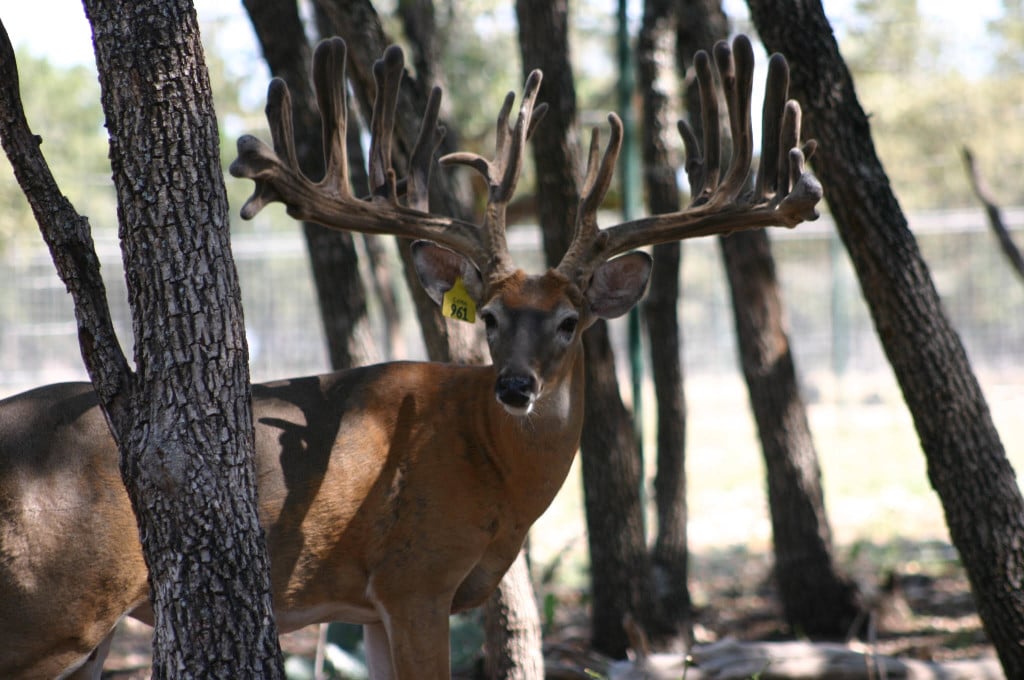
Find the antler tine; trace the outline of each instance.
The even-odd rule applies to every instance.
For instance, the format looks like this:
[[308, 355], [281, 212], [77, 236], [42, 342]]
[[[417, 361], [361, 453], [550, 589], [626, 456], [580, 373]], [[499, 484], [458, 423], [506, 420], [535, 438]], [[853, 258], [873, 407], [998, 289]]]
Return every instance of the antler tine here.
[[616, 163], [621, 149], [624, 127], [622, 121], [616, 113], [609, 113], [607, 118], [610, 126], [611, 134], [598, 168], [594, 170], [600, 145], [600, 132], [598, 128], [593, 128], [591, 146], [588, 162], [588, 171], [580, 200], [580, 212], [584, 219], [588, 220], [592, 218], [596, 225], [596, 213], [610, 186]]
[[799, 105], [795, 100], [785, 102], [781, 119], [779, 137], [779, 143], [780, 149], [785, 149], [786, 153], [778, 156], [777, 175], [777, 189], [780, 197], [789, 193], [791, 187], [795, 185], [798, 178], [791, 175], [792, 167], [788, 151], [795, 148], [799, 145], [799, 137], [802, 118], [802, 112]]
[[344, 82], [347, 54], [346, 44], [339, 38], [331, 38], [320, 42], [316, 47], [313, 58], [313, 78], [317, 103], [321, 113], [323, 145], [325, 168], [324, 184], [328, 186], [337, 186], [341, 192], [349, 192], [347, 147], [345, 138], [347, 126], [347, 94]]
[[371, 143], [369, 157], [369, 173], [371, 196], [383, 194], [392, 204], [397, 202], [396, 178], [392, 165], [392, 140], [396, 117], [399, 89], [404, 70], [404, 54], [399, 47], [392, 45], [386, 49], [384, 55], [373, 64], [373, 73], [377, 91], [372, 109], [371, 124]]
[[247, 177], [254, 180], [254, 191], [242, 207], [240, 213], [244, 219], [251, 219], [268, 203], [283, 200], [283, 193], [271, 179], [280, 178], [291, 185], [300, 184], [308, 181], [299, 168], [295, 148], [290, 95], [286, 84], [280, 78], [273, 78], [268, 87], [267, 104], [265, 110], [271, 133], [273, 149], [252, 135], [244, 135], [237, 140], [238, 157], [228, 169], [234, 177]]
[[279, 78], [274, 78], [269, 85], [267, 103], [265, 110], [268, 119], [274, 121], [270, 128], [271, 136], [274, 149], [279, 156], [283, 155], [289, 166], [298, 168], [297, 152], [294, 139], [294, 129], [290, 91], [285, 82]]
[[755, 197], [766, 198], [778, 189], [780, 173], [784, 170], [785, 154], [780, 156], [780, 150], [788, 150], [798, 139], [798, 135], [792, 140], [783, 140], [781, 136], [784, 113], [788, 93], [789, 71], [787, 62], [781, 54], [775, 53], [770, 58], [762, 115], [762, 132], [761, 155], [755, 188]]
[[600, 143], [600, 133], [598, 128], [593, 128], [588, 156], [587, 170], [580, 196], [573, 238], [556, 270], [580, 284], [584, 284], [593, 268], [604, 259], [602, 254], [606, 235], [597, 224], [597, 212], [610, 187], [617, 159], [621, 149], [623, 134], [623, 123], [615, 113], [608, 113], [608, 120], [611, 132], [608, 144], [599, 163]]
[[753, 48], [748, 38], [742, 34], [734, 39], [732, 49], [724, 42], [716, 43], [714, 50], [715, 60], [719, 71], [729, 116], [732, 145], [732, 157], [726, 177], [710, 200], [717, 205], [733, 201], [744, 190], [751, 166], [753, 149], [750, 110], [754, 63]]
[[509, 126], [509, 118], [514, 101], [514, 93], [508, 93], [499, 112], [496, 128], [495, 157], [489, 160], [478, 154], [467, 152], [452, 153], [442, 157], [439, 162], [444, 165], [460, 164], [474, 168], [483, 176], [488, 185], [488, 203], [481, 233], [485, 246], [491, 253], [488, 265], [483, 272], [493, 280], [506, 275], [514, 268], [508, 250], [506, 232], [506, 208], [515, 190], [522, 167], [525, 144], [547, 109], [546, 105], [535, 105], [542, 78], [542, 72], [536, 69], [530, 73], [524, 86], [522, 101], [514, 128]]
[[701, 110], [701, 125], [703, 133], [703, 148], [698, 142], [694, 131], [685, 120], [680, 119], [677, 123], [677, 128], [684, 143], [685, 155], [684, 165], [691, 191], [691, 205], [696, 205], [706, 202], [717, 187], [720, 174], [720, 141], [718, 100], [713, 81], [709, 54], [700, 49], [694, 56], [694, 68], [700, 94]]
[[406, 188], [406, 203], [409, 207], [425, 212], [429, 210], [429, 181], [432, 168], [434, 155], [445, 135], [445, 127], [437, 125], [442, 95], [441, 89], [435, 86], [431, 90], [421, 124], [418, 136], [410, 156], [410, 163]]
[[811, 221], [820, 216], [815, 206], [822, 196], [822, 187], [815, 177], [805, 169], [805, 160], [813, 154], [817, 146], [815, 140], [808, 140], [802, 148], [797, 146], [799, 142], [802, 113], [799, 103], [794, 100], [788, 100], [785, 106], [780, 137], [781, 149], [788, 149], [786, 156], [788, 167], [779, 168], [779, 188], [772, 200], [780, 213], [789, 216], [794, 225], [801, 221]]
[[245, 135], [238, 139], [238, 158], [229, 166], [232, 176], [253, 179], [256, 189], [241, 210], [242, 218], [251, 219], [268, 203], [278, 201], [285, 204], [288, 214], [296, 219], [318, 223], [330, 228], [376, 234], [389, 234], [402, 237], [428, 239], [464, 255], [480, 268], [486, 267], [491, 257], [477, 226], [457, 219], [421, 212], [427, 205], [426, 195], [432, 155], [444, 132], [437, 124], [440, 92], [432, 93], [412, 157], [410, 175], [407, 181], [410, 208], [397, 203], [395, 173], [391, 165], [390, 145], [394, 123], [398, 89], [404, 68], [404, 59], [399, 48], [389, 49], [375, 69], [379, 88], [378, 103], [374, 106], [371, 164], [373, 194], [369, 200], [359, 200], [348, 185], [344, 138], [347, 115], [345, 109], [344, 79], [345, 45], [339, 38], [320, 45], [314, 55], [314, 74], [316, 91], [324, 116], [324, 149], [327, 173], [321, 182], [313, 182], [301, 172], [296, 159], [292, 123], [290, 95], [283, 81], [273, 79], [268, 90], [267, 117], [273, 140], [273, 149], [253, 136]]

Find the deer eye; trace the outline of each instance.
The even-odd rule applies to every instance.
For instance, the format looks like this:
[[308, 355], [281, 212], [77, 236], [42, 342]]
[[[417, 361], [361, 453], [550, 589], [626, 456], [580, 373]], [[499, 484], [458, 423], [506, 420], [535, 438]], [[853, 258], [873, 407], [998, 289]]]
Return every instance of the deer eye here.
[[578, 317], [574, 316], [570, 316], [561, 321], [558, 327], [558, 332], [565, 335], [570, 336], [574, 334], [578, 324]]
[[487, 331], [489, 332], [495, 330], [497, 326], [497, 320], [495, 316], [491, 311], [481, 310], [479, 315], [483, 322]]

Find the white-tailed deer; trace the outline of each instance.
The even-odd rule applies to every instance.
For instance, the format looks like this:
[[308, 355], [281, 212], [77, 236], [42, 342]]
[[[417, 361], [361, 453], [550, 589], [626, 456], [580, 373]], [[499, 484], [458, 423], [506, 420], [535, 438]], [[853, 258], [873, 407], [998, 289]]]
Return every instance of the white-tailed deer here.
[[[612, 177], [621, 138], [621, 122], [610, 114], [611, 138], [602, 158], [595, 131], [571, 246], [558, 268], [531, 276], [513, 266], [506, 243], [504, 214], [520, 173], [525, 143], [544, 110], [534, 104], [542, 75], [530, 74], [517, 119], [511, 125], [512, 94], [500, 111], [494, 160], [459, 152], [440, 162], [470, 165], [485, 176], [490, 190], [482, 226], [426, 213], [426, 189], [437, 141], [439, 92], [433, 92], [407, 178], [397, 181], [389, 159], [397, 90], [404, 68], [400, 51], [391, 48], [375, 68], [379, 90], [372, 120], [371, 198], [360, 201], [349, 192], [345, 151], [344, 42], [328, 40], [316, 49], [314, 74], [325, 130], [326, 178], [314, 184], [299, 171], [292, 139], [289, 94], [280, 80], [270, 85], [268, 108], [274, 150], [251, 137], [240, 138], [232, 174], [255, 180], [256, 190], [241, 212], [249, 218], [271, 200], [283, 201], [292, 216], [336, 228], [417, 238], [414, 254], [421, 282], [439, 304], [459, 279], [485, 324], [494, 366], [465, 367], [432, 363], [398, 362], [253, 386], [260, 519], [268, 536], [276, 618], [281, 632], [332, 619], [363, 623], [373, 677], [436, 678], [449, 676], [448, 615], [483, 603], [519, 551], [528, 530], [563, 485], [582, 431], [583, 361], [581, 334], [597, 319], [621, 316], [644, 295], [651, 264], [648, 254], [628, 251], [646, 244], [812, 219], [822, 190], [804, 168], [799, 141], [799, 106], [785, 100], [789, 75], [782, 57], [772, 59], [765, 109], [761, 169], [755, 186], [748, 185], [752, 152], [749, 108], [754, 54], [745, 37], [715, 50], [734, 140], [731, 162], [721, 178], [717, 102], [709, 56], [696, 59], [705, 108], [703, 159], [694, 135], [682, 125], [695, 201], [688, 210], [598, 229], [596, 214]], [[112, 627], [126, 614], [149, 622], [147, 575], [131, 509], [118, 473], [118, 453], [89, 383], [46, 386], [0, 402], [0, 678], [37, 678], [98, 669]]]

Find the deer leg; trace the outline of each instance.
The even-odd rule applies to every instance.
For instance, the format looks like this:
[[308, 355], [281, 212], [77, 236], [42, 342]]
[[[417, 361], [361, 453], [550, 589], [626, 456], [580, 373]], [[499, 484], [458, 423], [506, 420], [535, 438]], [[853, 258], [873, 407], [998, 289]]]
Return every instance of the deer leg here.
[[439, 602], [435, 599], [408, 599], [394, 605], [384, 612], [384, 625], [390, 645], [391, 658], [396, 680], [427, 679], [446, 679], [450, 677], [449, 642], [449, 618], [450, 604]]
[[391, 656], [390, 644], [385, 626], [381, 623], [363, 624], [363, 635], [364, 649], [369, 678], [373, 680], [395, 680], [395, 674]]
[[101, 676], [105, 660], [110, 650], [112, 642], [116, 629], [112, 629], [109, 633], [93, 651], [83, 665], [67, 676], [68, 680], [99, 680]]

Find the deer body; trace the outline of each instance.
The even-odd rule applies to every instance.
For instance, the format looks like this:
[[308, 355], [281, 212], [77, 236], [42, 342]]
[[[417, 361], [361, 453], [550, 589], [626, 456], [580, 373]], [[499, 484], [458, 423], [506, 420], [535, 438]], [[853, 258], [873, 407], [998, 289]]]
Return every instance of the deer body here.
[[[489, 595], [521, 547], [528, 528], [551, 501], [566, 476], [578, 443], [582, 421], [565, 411], [521, 419], [506, 413], [493, 398], [494, 367], [452, 367], [427, 363], [395, 363], [313, 378], [254, 387], [254, 417], [257, 423], [257, 467], [261, 520], [268, 533], [278, 625], [286, 631], [325, 619], [372, 623], [382, 620], [380, 609], [389, 607], [388, 593], [413, 587], [448, 601], [447, 610], [456, 611], [479, 605]], [[567, 383], [548, 396], [552, 402], [583, 397], [577, 386]]]
[[[417, 629], [434, 623], [447, 650], [447, 615], [483, 603], [522, 546], [528, 528], [549, 504], [568, 472], [581, 434], [582, 356], [577, 356], [565, 380], [540, 398], [531, 417], [510, 416], [494, 399], [495, 367], [454, 367], [431, 363], [401, 362], [253, 386], [258, 498], [272, 564], [275, 616], [282, 633], [316, 622], [341, 620], [372, 625], [399, 614], [409, 591], [431, 602], [435, 621], [418, 620]], [[0, 401], [0, 678], [54, 677], [82, 662], [126, 613], [151, 624], [146, 569], [130, 504], [120, 479], [117, 449], [88, 382], [49, 386]], [[69, 635], [40, 634], [50, 626], [66, 626]], [[86, 569], [81, 548], [89, 549]]]

